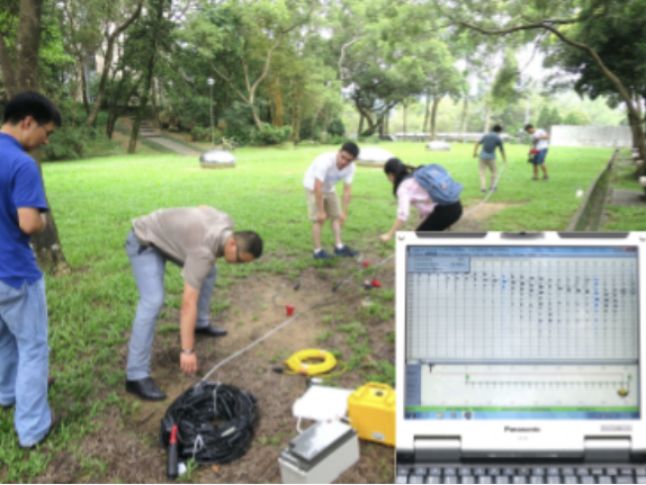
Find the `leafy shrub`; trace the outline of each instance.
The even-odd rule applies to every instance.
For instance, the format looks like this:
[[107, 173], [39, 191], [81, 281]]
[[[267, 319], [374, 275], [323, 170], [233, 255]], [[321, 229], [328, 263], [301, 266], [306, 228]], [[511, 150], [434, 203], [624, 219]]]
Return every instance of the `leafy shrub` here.
[[83, 125], [76, 126], [64, 123], [62, 127], [58, 128], [51, 137], [49, 143], [43, 147], [44, 160], [55, 161], [82, 158], [95, 143], [97, 138], [97, 130]]
[[291, 135], [291, 126], [286, 126], [278, 127], [264, 122], [259, 129], [255, 129], [252, 133], [250, 142], [255, 145], [273, 145], [282, 143], [288, 140]]
[[228, 138], [234, 138], [238, 144], [243, 145], [249, 143], [253, 135], [255, 128], [249, 107], [243, 103], [237, 102], [233, 102], [223, 113], [221, 118], [224, 128], [224, 136]]
[[211, 141], [211, 137], [212, 135], [210, 127], [195, 126], [192, 127], [190, 132], [192, 141]]
[[327, 129], [327, 133], [332, 136], [343, 137], [345, 133], [345, 127], [343, 122], [339, 118], [335, 118], [328, 124]]

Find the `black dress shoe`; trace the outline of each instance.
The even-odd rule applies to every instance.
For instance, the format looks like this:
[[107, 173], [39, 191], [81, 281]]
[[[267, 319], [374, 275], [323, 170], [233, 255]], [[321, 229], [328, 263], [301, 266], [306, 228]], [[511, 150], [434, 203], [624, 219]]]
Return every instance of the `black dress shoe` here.
[[166, 394], [159, 388], [151, 377], [147, 377], [139, 380], [126, 380], [125, 388], [127, 392], [131, 393], [145, 400], [156, 401], [166, 399]]
[[210, 325], [205, 327], [196, 327], [195, 332], [196, 334], [203, 335], [211, 337], [221, 337], [227, 335], [228, 331], [222, 328], [215, 326]]

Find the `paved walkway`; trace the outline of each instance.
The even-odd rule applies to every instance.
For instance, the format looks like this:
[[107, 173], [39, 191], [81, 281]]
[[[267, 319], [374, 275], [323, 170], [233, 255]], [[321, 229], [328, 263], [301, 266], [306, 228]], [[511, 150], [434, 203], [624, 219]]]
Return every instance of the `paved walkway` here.
[[203, 151], [196, 147], [189, 147], [183, 143], [179, 143], [172, 139], [161, 134], [157, 134], [154, 136], [143, 136], [143, 138], [163, 147], [175, 153], [183, 155], [190, 155], [199, 156]]
[[[166, 135], [160, 130], [156, 128], [148, 121], [144, 120], [141, 124], [139, 132], [140, 139], [145, 139], [153, 144], [164, 148], [176, 154], [192, 156], [200, 156], [205, 150], [186, 142], [180, 142]], [[129, 134], [132, 121], [126, 118], [117, 123], [116, 129], [125, 134]]]
[[620, 189], [613, 188], [611, 190], [610, 205], [635, 206], [643, 206], [646, 199], [643, 191], [636, 191], [632, 190]]

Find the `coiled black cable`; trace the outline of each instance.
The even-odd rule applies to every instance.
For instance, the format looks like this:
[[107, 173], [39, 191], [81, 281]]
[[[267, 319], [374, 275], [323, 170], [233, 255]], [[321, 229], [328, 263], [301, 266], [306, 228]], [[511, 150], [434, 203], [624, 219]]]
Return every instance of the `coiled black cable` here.
[[193, 458], [200, 464], [228, 463], [244, 455], [250, 446], [259, 417], [257, 410], [255, 396], [234, 386], [206, 381], [198, 383], [178, 397], [168, 409], [161, 423], [160, 438], [164, 448], [168, 445], [171, 430], [174, 424], [178, 424], [178, 457], [186, 459]]

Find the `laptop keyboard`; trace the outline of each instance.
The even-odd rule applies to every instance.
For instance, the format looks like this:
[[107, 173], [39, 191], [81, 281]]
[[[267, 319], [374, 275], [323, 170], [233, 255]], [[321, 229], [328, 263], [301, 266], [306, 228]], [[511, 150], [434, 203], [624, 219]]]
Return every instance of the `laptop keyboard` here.
[[474, 466], [398, 466], [396, 480], [397, 484], [409, 483], [414, 484], [646, 484], [646, 466], [632, 466], [626, 465], [608, 466]]

